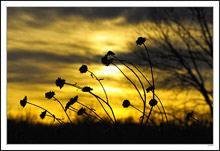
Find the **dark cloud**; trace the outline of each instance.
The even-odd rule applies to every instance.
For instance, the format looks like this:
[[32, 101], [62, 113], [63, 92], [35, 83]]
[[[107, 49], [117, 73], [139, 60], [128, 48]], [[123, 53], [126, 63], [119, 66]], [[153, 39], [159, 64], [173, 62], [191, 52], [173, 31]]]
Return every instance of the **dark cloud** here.
[[[179, 58], [176, 57], [171, 50], [167, 49], [160, 48], [156, 47], [148, 47], [149, 52], [151, 61], [155, 68], [157, 68], [163, 70], [167, 67], [174, 69], [180, 70], [184, 68], [183, 67], [179, 59]], [[142, 47], [131, 47], [132, 51], [128, 52], [118, 53], [116, 54], [120, 59], [128, 61], [134, 64], [135, 65], [144, 66], [148, 66], [149, 68], [149, 63], [146, 50]], [[179, 47], [178, 52], [184, 59], [192, 69], [194, 69], [194, 65], [192, 61], [191, 57], [187, 49], [180, 48]], [[207, 56], [206, 55], [204, 52], [200, 52], [200, 53], [199, 55], [198, 53], [193, 53], [194, 57], [196, 58], [197, 64], [200, 69], [210, 69], [210, 68], [205, 62], [203, 58], [201, 58], [201, 53], [203, 56]], [[211, 59], [208, 55], [206, 58], [207, 60]]]
[[49, 52], [37, 51], [19, 50], [11, 50], [7, 52], [7, 61], [10, 62], [16, 62], [24, 60], [29, 60], [41, 62], [50, 63], [62, 63], [66, 64], [73, 63], [95, 63], [100, 62], [100, 58], [98, 61], [98, 57], [102, 58], [100, 57], [102, 56], [91, 56], [88, 54], [87, 56], [83, 56], [75, 54], [73, 54], [61, 55]]
[[69, 55], [62, 55], [46, 52], [38, 51], [16, 50], [11, 50], [7, 52], [7, 82], [31, 83], [35, 83], [37, 84], [42, 83], [46, 83], [48, 84], [54, 81], [55, 79], [51, 80], [51, 76], [50, 75], [62, 75], [61, 71], [58, 70], [64, 68], [68, 65], [68, 64], [73, 65], [76, 63], [87, 64], [93, 64], [91, 63], [98, 64], [96, 63], [101, 64], [100, 58], [101, 60], [101, 56], [82, 56], [73, 54]]
[[[166, 11], [172, 12], [177, 16], [183, 20], [187, 20], [191, 18], [192, 14], [188, 8], [182, 7], [169, 8], [153, 7], [55, 7], [9, 7], [7, 11], [8, 21], [15, 18], [19, 18], [19, 16], [23, 14], [27, 14], [31, 16], [34, 20], [24, 20], [24, 22], [30, 26], [35, 27], [41, 27], [46, 26], [50, 24], [54, 21], [59, 19], [68, 19], [72, 16], [77, 16], [82, 17], [89, 21], [95, 21], [103, 19], [111, 19], [119, 17], [124, 17], [127, 23], [139, 23], [146, 20], [153, 21], [163, 19], [170, 20], [166, 13]], [[208, 16], [207, 18], [212, 22], [212, 8], [203, 8]]]

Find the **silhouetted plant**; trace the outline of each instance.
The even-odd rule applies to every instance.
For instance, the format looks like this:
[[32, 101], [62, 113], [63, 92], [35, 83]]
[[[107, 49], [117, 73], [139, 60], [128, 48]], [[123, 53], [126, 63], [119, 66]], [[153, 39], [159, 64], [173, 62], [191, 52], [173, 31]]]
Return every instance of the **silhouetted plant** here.
[[194, 112], [192, 111], [187, 113], [185, 119], [187, 124], [189, 120], [192, 119], [199, 124], [202, 125], [200, 121], [193, 116], [194, 114]]
[[[145, 111], [146, 107], [146, 93], [150, 92], [151, 90], [153, 93], [153, 100], [157, 101], [155, 100], [155, 96], [157, 97], [164, 111], [164, 112], [166, 119], [167, 123], [168, 121], [165, 110], [161, 101], [157, 95], [155, 95], [155, 89], [154, 82], [153, 71], [152, 67], [148, 50], [144, 43], [146, 40], [145, 38], [141, 37], [139, 37], [137, 41], [136, 40], [137, 45], [144, 45], [148, 55], [150, 64], [152, 79], [153, 84], [150, 84], [150, 83], [144, 75], [136, 66], [131, 63], [127, 62], [129, 61], [122, 60], [116, 57], [115, 53], [111, 51], [108, 51], [106, 55], [102, 58], [102, 62], [105, 62], [102, 64], [106, 65], [106, 60], [110, 60], [107, 65], [113, 64], [116, 68], [118, 68], [120, 72], [124, 75], [129, 82], [134, 86], [138, 93], [140, 97], [144, 104], [143, 107], [143, 115], [141, 119], [141, 123], [140, 124], [142, 125], [144, 118]], [[114, 59], [118, 61], [130, 70], [137, 78], [140, 83], [143, 90], [144, 96], [143, 98], [141, 94], [141, 93], [137, 86], [136, 85], [121, 69], [113, 62], [114, 60]], [[130, 64], [136, 69], [137, 69], [140, 74], [141, 72], [141, 74], [144, 78], [149, 84], [150, 86], [147, 88], [144, 87], [143, 83], [140, 78], [135, 71], [126, 64], [126, 62]], [[150, 110], [149, 115], [151, 114], [151, 111]], [[154, 105], [153, 105], [151, 110], [152, 110]], [[158, 105], [158, 108], [160, 111], [159, 107]], [[163, 116], [162, 113], [161, 116]], [[146, 122], [147, 123], [148, 119]], [[150, 102], [152, 103], [152, 101]], [[163, 117], [162, 118], [163, 120]]]
[[[163, 116], [159, 106], [157, 105], [157, 99], [156, 101], [155, 96], [159, 101], [163, 109], [163, 110], [166, 117], [166, 114], [163, 106], [161, 101], [157, 95], [155, 93], [155, 88], [153, 72], [153, 68], [151, 62], [149, 53], [147, 48], [145, 44], [146, 39], [142, 37], [139, 37], [136, 42], [137, 45], [144, 45], [145, 49], [146, 49], [149, 60], [151, 71], [152, 81], [152, 85], [143, 73], [133, 64], [125, 60], [122, 60], [118, 58], [114, 52], [110, 51], [107, 52], [101, 59], [102, 64], [106, 65], [104, 66], [114, 65], [124, 76], [134, 87], [138, 93], [143, 103], [143, 111], [142, 111], [133, 105], [131, 104], [129, 100], [124, 100], [122, 104], [124, 108], [128, 108], [130, 106], [138, 111], [144, 115], [141, 116], [141, 120], [140, 125], [142, 125], [144, 120], [144, 116], [146, 119], [144, 126], [147, 124], [154, 106], [157, 106], [160, 112], [162, 117], [162, 122], [163, 120]], [[92, 88], [88, 86], [84, 86], [82, 87], [75, 83], [74, 84], [66, 82], [66, 80], [60, 77], [59, 76], [55, 82], [56, 86], [62, 89], [65, 85], [69, 85], [75, 87], [83, 92], [88, 93], [96, 98], [99, 103], [112, 123], [116, 125], [118, 123], [117, 122], [112, 106], [110, 105], [106, 90], [105, 89], [101, 81], [105, 79], [101, 78], [99, 78], [91, 71], [90, 71], [87, 65], [82, 65], [79, 69], [80, 73], [84, 74], [85, 73], [90, 73], [91, 77], [98, 81], [104, 92], [105, 96], [106, 99], [104, 99], [94, 93], [93, 92], [93, 88]], [[84, 114], [89, 117], [88, 118], [92, 119], [92, 117], [105, 122], [101, 116], [96, 113], [94, 109], [78, 101], [78, 95], [73, 98], [72, 98], [67, 102], [65, 108], [62, 104], [55, 96], [55, 92], [51, 91], [48, 92], [44, 94], [47, 99], [53, 99], [53, 100], [58, 102], [64, 111], [67, 117], [72, 125], [72, 121], [67, 113], [67, 110], [69, 110], [77, 113], [77, 115], [84, 115]], [[114, 61], [118, 61], [132, 72], [138, 80], [141, 86], [142, 90], [140, 91], [137, 85], [122, 71]], [[150, 107], [151, 107], [148, 115], [146, 115], [145, 111], [147, 107], [146, 106], [146, 96], [150, 91], [153, 93], [153, 97], [149, 102]], [[55, 119], [60, 122], [61, 120], [57, 118], [47, 110], [43, 108], [41, 109], [45, 110], [40, 114], [41, 119], [44, 119], [46, 115], [47, 116], [53, 117]], [[24, 99], [20, 101], [21, 106], [25, 107], [25, 105], [30, 102], [27, 102], [27, 97], [24, 98]], [[143, 78], [148, 82], [149, 86], [144, 85], [144, 84], [141, 79], [137, 73], [140, 73], [142, 77]], [[106, 104], [109, 108], [113, 117], [113, 119], [110, 115], [105, 108], [102, 103]], [[73, 106], [76, 102], [82, 106], [79, 110], [73, 107]], [[86, 112], [86, 108], [87, 109], [93, 113], [95, 114], [93, 115], [89, 114]], [[137, 72], [132, 68], [134, 68], [139, 72]], [[142, 97], [141, 91], [143, 91], [143, 95]], [[166, 119], [168, 123], [167, 116], [166, 118]], [[38, 107], [40, 106], [34, 105]], [[46, 114], [48, 113], [49, 115]]]
[[79, 69], [80, 73], [86, 73], [88, 71], [88, 67], [86, 65], [82, 65]]
[[64, 86], [65, 82], [65, 80], [60, 78], [58, 78], [55, 83], [56, 83], [57, 86], [61, 88], [60, 89]]
[[85, 114], [85, 109], [83, 107], [79, 110], [78, 110], [77, 114], [79, 115], [83, 115], [84, 112]]
[[61, 106], [69, 120], [72, 125], [72, 122], [64, 107], [60, 101], [55, 97], [54, 98], [55, 92], [51, 91], [46, 93], [45, 92], [45, 97], [49, 99], [52, 99], [53, 97], [54, 101], [57, 101]]
[[[60, 123], [58, 124], [64, 125], [65, 123], [60, 119], [55, 117], [55, 115], [51, 113], [51, 112], [40, 106], [27, 101], [27, 96], [25, 96], [23, 100], [20, 100], [20, 103], [23, 108], [27, 105], [25, 104], [30, 104], [31, 105], [39, 108], [44, 110], [45, 111], [40, 114], [41, 119], [44, 119], [46, 115], [46, 113], [49, 113], [54, 120], [55, 121], [56, 120]], [[52, 93], [51, 92], [47, 94], [47, 98], [48, 96], [50, 98]]]
[[123, 104], [123, 107], [127, 108], [128, 106], [129, 108], [130, 104], [129, 100], [124, 100], [122, 106]]
[[44, 119], [46, 115], [47, 110], [46, 110], [40, 114], [41, 119]]

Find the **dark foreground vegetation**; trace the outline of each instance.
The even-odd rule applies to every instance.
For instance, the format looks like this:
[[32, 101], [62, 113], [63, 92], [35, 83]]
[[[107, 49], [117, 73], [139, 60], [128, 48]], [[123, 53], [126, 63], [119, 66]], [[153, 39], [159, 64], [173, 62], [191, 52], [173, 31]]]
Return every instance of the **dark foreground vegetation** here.
[[186, 126], [181, 126], [173, 124], [156, 126], [146, 126], [142, 132], [139, 124], [129, 123], [122, 124], [118, 124], [118, 126], [112, 127], [112, 125], [108, 125], [100, 123], [89, 124], [84, 122], [76, 124], [63, 126], [57, 125], [51, 125], [31, 124], [27, 122], [17, 122], [13, 120], [8, 120], [7, 125], [7, 143], [10, 144], [213, 144], [213, 130], [212, 126], [206, 127], [200, 125], [194, 124]]

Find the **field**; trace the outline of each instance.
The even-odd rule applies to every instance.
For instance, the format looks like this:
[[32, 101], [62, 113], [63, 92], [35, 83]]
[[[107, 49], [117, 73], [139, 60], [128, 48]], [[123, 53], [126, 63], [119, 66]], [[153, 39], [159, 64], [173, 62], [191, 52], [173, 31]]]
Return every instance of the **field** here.
[[7, 120], [7, 143], [10, 144], [213, 144], [213, 130], [212, 126], [207, 127], [203, 127], [195, 124], [188, 126], [180, 126], [172, 124], [167, 125], [153, 126], [146, 126], [145, 129], [141, 129], [139, 124], [131, 123], [118, 124], [116, 127], [112, 127], [112, 125], [108, 125], [100, 123], [87, 123], [83, 122], [76, 124], [66, 126], [52, 125], [31, 124], [27, 122], [17, 122], [13, 120]]

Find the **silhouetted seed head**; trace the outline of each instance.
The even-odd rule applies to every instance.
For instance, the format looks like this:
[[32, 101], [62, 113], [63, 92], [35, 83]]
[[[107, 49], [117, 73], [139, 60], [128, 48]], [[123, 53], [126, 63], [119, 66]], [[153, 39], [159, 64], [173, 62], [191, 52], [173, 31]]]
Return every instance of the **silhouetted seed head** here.
[[115, 55], [115, 53], [111, 51], [108, 51], [107, 56], [110, 55], [111, 56]]
[[105, 56], [101, 58], [101, 62], [106, 66], [108, 66], [112, 63], [113, 59], [114, 58], [110, 58], [110, 60], [106, 54]]
[[140, 37], [139, 37], [136, 42], [137, 45], [141, 45], [145, 43], [144, 42], [146, 41], [146, 38]]
[[91, 88], [86, 86], [82, 88], [82, 91], [85, 92], [89, 92], [94, 89]]
[[153, 91], [155, 89], [153, 88], [155, 87], [151, 86], [146, 89], [147, 93], [150, 91]]
[[186, 118], [187, 121], [193, 116], [194, 112], [193, 111], [189, 113], [187, 113]]
[[154, 106], [157, 105], [157, 100], [153, 99], [152, 98], [149, 102], [150, 106]]
[[46, 112], [46, 110], [40, 114], [41, 119], [44, 119], [46, 115], [47, 110]]
[[20, 100], [20, 103], [23, 108], [24, 108], [27, 102], [27, 96], [25, 96], [23, 100]]
[[88, 71], [88, 67], [86, 65], [82, 65], [79, 69], [80, 73], [86, 73]]
[[83, 115], [84, 112], [85, 114], [85, 109], [82, 107], [79, 111], [78, 109], [77, 115]]
[[60, 78], [58, 78], [55, 83], [56, 83], [56, 86], [60, 87], [60, 89], [64, 86], [65, 82], [65, 80]]
[[123, 105], [124, 108], [126, 108], [130, 106], [130, 104], [129, 100], [124, 100], [122, 105]]
[[55, 92], [51, 91], [46, 93], [45, 92], [45, 97], [49, 99], [51, 99], [55, 94]]
[[69, 106], [75, 104], [73, 103], [77, 102], [78, 98], [78, 96], [74, 96], [76, 97], [70, 99], [70, 101], [66, 104], [65, 108], [65, 112], [69, 107]]

